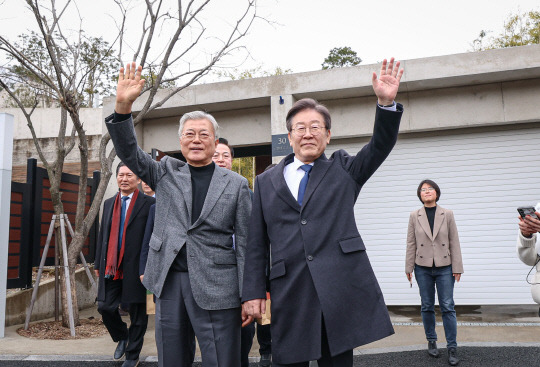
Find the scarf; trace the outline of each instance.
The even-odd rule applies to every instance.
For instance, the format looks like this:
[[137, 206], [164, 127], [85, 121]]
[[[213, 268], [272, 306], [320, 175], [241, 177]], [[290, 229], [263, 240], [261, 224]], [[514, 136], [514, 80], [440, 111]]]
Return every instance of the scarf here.
[[[137, 188], [133, 194], [129, 207], [127, 208], [124, 223], [124, 227], [120, 229], [121, 207], [122, 196], [120, 192], [117, 195], [114, 203], [111, 227], [108, 244], [107, 261], [106, 263], [105, 276], [114, 280], [123, 279], [123, 271], [120, 267], [123, 257], [125, 249], [126, 230], [130, 216], [138, 196], [139, 191]], [[118, 255], [118, 239], [120, 230], [124, 231], [123, 232], [121, 248]]]

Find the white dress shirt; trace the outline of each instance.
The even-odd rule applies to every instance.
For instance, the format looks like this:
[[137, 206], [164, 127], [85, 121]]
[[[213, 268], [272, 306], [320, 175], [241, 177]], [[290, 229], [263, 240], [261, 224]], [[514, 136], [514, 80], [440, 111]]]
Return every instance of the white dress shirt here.
[[[295, 156], [293, 162], [285, 166], [283, 174], [288, 187], [296, 201], [298, 199], [298, 193], [300, 182], [306, 173], [303, 169], [299, 168], [305, 164], [299, 160]], [[311, 167], [315, 163], [310, 163]]]
[[[133, 196], [134, 192], [133, 192], [127, 196], [129, 198], [126, 201], [126, 207], [125, 209], [127, 214], [127, 211], [131, 202], [131, 200]], [[122, 195], [121, 191], [120, 193], [121, 197], [121, 200], [123, 196], [124, 196], [126, 195]]]

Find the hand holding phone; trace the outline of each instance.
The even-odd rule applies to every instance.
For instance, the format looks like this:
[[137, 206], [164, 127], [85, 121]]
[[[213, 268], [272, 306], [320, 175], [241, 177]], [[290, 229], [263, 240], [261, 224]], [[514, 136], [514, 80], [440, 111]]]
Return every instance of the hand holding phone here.
[[528, 215], [537, 220], [540, 220], [540, 218], [536, 215], [534, 206], [533, 208], [532, 206], [529, 207], [521, 207], [517, 208], [517, 210], [520, 215], [524, 220], [527, 215]]
[[536, 212], [535, 208], [531, 206], [527, 207], [520, 207], [517, 209], [520, 216], [519, 228], [523, 236], [530, 237], [532, 234], [540, 231], [540, 222], [539, 217]]

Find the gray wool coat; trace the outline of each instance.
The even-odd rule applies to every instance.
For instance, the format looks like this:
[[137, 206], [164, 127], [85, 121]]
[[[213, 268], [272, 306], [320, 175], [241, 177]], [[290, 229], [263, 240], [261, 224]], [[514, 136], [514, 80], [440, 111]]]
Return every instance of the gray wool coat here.
[[[194, 298], [200, 307], [207, 310], [215, 310], [239, 307], [241, 294], [248, 223], [251, 210], [251, 202], [247, 179], [234, 172], [216, 166], [200, 216], [195, 223], [191, 224], [192, 196], [192, 186], [189, 166], [184, 162], [167, 156], [159, 162], [155, 161], [137, 145], [136, 137], [131, 117], [126, 121], [106, 123], [118, 156], [127, 166], [156, 192], [156, 210], [154, 228], [150, 240], [148, 258], [143, 281], [144, 286], [159, 298], [168, 273], [173, 262], [182, 247], [186, 246], [190, 282]], [[236, 251], [233, 247], [233, 233], [235, 237]]]

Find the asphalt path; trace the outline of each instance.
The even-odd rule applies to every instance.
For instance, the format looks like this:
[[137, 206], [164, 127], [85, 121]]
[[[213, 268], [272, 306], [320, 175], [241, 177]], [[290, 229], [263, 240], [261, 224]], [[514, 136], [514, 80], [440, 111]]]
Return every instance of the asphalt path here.
[[[461, 360], [459, 367], [525, 367], [540, 366], [540, 347], [519, 347], [462, 347], [458, 349], [458, 355]], [[354, 366], [385, 367], [427, 367], [448, 366], [446, 350], [441, 348], [441, 356], [437, 358], [430, 358], [425, 350], [358, 355], [354, 355]], [[0, 358], [0, 366], [7, 367], [121, 367], [123, 361], [69, 361], [37, 360], [7, 360]], [[157, 362], [140, 362], [139, 367], [157, 367]], [[201, 367], [201, 363], [194, 363], [192, 367]], [[251, 363], [249, 367], [256, 367], [257, 363]]]

